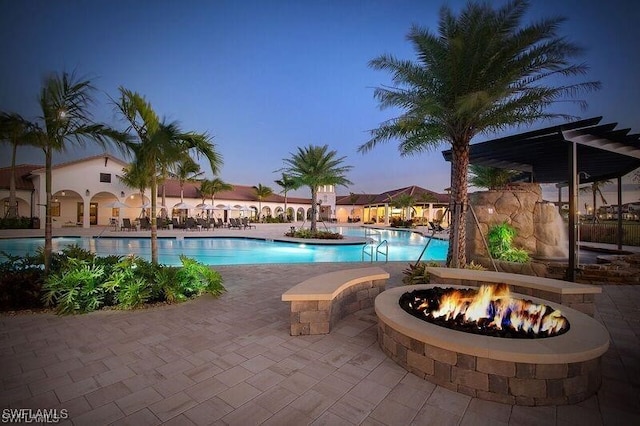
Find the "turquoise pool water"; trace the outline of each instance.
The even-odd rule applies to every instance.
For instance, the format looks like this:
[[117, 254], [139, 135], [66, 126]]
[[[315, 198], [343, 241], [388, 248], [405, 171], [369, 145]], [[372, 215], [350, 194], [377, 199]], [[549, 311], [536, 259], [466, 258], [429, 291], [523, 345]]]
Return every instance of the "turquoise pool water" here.
[[[221, 238], [159, 238], [158, 242], [160, 263], [171, 265], [180, 265], [179, 255], [183, 254], [209, 265], [273, 264], [282, 263], [347, 262], [362, 262], [363, 245], [321, 245], [289, 243], [249, 238]], [[86, 238], [61, 237], [52, 239], [54, 252], [67, 246], [75, 244], [103, 256], [114, 254], [121, 255], [129, 255], [134, 254], [149, 260], [151, 251], [149, 238]], [[368, 235], [378, 241], [387, 240], [389, 244], [388, 261], [416, 261], [428, 239], [414, 232], [387, 230], [377, 230], [372, 236], [370, 230]], [[25, 238], [23, 239], [0, 239], [0, 252], [7, 252], [16, 255], [34, 254], [38, 248], [44, 245], [44, 238]], [[446, 241], [433, 240], [422, 260], [445, 260], [448, 245]], [[344, 227], [333, 229], [347, 236], [365, 236], [365, 228]], [[384, 260], [383, 256], [379, 255], [378, 260]], [[365, 255], [365, 261], [370, 261], [369, 257]]]

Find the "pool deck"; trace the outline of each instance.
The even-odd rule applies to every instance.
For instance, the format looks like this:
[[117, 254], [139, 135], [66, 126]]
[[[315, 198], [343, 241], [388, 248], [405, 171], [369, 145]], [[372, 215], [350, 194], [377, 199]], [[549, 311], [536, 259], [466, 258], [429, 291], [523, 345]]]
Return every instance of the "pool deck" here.
[[[596, 299], [596, 319], [607, 327], [613, 343], [603, 359], [603, 385], [597, 395], [576, 405], [553, 407], [527, 407], [498, 404], [455, 393], [422, 380], [387, 359], [376, 343], [376, 318], [372, 308], [344, 318], [328, 336], [289, 336], [289, 306], [279, 299], [282, 293], [297, 283], [318, 274], [364, 265], [328, 263], [322, 264], [227, 266], [216, 267], [224, 279], [227, 292], [217, 299], [206, 296], [182, 304], [131, 311], [103, 311], [72, 317], [60, 317], [47, 313], [0, 316], [0, 407], [41, 409], [48, 408], [68, 409], [69, 419], [59, 424], [90, 425], [113, 424], [150, 425], [154, 424], [281, 425], [387, 425], [432, 424], [487, 425], [526, 424], [561, 425], [640, 424], [640, 286], [605, 286]], [[389, 287], [399, 286], [406, 262], [377, 264], [390, 273]], [[257, 230], [230, 230], [231, 235]]]

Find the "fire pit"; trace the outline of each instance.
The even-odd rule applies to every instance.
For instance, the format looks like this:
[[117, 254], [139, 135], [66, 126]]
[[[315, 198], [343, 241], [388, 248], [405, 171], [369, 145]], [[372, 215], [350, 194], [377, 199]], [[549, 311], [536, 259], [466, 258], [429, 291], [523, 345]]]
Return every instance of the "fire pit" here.
[[425, 321], [441, 326], [469, 333], [508, 338], [542, 338], [560, 335], [569, 330], [569, 322], [560, 311], [547, 305], [534, 303], [530, 300], [520, 299], [511, 297], [508, 285], [484, 285], [477, 289], [460, 289], [436, 287], [404, 293], [400, 298], [400, 306], [408, 313]]
[[[455, 391], [483, 399], [516, 405], [559, 405], [579, 402], [594, 394], [601, 385], [601, 357], [609, 347], [609, 337], [605, 328], [591, 317], [570, 308], [559, 306], [562, 315], [568, 323], [568, 327], [560, 327], [558, 332], [543, 338], [502, 338], [491, 335], [472, 334], [448, 328], [425, 321], [403, 310], [399, 302], [403, 294], [434, 289], [434, 284], [393, 288], [382, 293], [376, 298], [375, 307], [378, 318], [378, 339], [381, 349], [395, 361], [409, 371], [429, 381]], [[553, 314], [547, 312], [549, 301], [513, 293], [514, 298], [526, 299], [534, 305], [544, 305], [543, 317]], [[468, 294], [468, 287], [450, 286], [461, 291], [462, 296]], [[459, 318], [459, 313], [448, 317], [455, 323]], [[486, 325], [495, 320], [482, 319], [479, 323]], [[464, 300], [465, 313], [472, 302]], [[415, 296], [423, 293], [413, 293], [412, 305], [416, 304]], [[418, 299], [416, 308], [424, 303]], [[418, 308], [418, 315], [426, 316]], [[478, 328], [478, 324], [464, 327]], [[561, 317], [556, 313], [553, 318]]]

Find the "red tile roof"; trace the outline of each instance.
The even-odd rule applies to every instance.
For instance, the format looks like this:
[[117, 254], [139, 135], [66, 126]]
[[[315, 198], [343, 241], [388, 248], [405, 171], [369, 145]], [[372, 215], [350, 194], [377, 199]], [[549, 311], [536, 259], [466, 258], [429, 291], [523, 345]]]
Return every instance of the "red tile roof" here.
[[405, 194], [413, 196], [418, 203], [423, 202], [431, 202], [441, 204], [449, 204], [449, 194], [442, 194], [431, 191], [418, 186], [413, 185], [408, 187], [401, 188], [384, 192], [380, 194], [353, 194], [356, 198], [355, 203], [351, 199], [351, 195], [342, 196], [338, 196], [336, 202], [337, 205], [350, 205], [355, 204], [360, 205], [375, 204], [382, 204], [387, 203], [399, 196]]

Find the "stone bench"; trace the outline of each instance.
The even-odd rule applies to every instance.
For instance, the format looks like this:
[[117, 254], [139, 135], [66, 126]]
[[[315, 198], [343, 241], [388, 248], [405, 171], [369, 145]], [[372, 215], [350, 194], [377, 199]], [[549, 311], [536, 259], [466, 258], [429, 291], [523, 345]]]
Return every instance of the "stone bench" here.
[[368, 267], [337, 271], [316, 276], [306, 280], [298, 284], [282, 294], [281, 301], [290, 302], [290, 313], [291, 335], [307, 335], [328, 334], [333, 327], [340, 319], [361, 309], [373, 307], [376, 296], [384, 290], [386, 282], [391, 275], [379, 267]]
[[512, 292], [536, 297], [567, 306], [591, 316], [595, 314], [595, 295], [602, 292], [600, 287], [547, 278], [526, 275], [489, 271], [481, 271], [465, 269], [434, 267], [427, 267], [431, 284], [445, 284], [477, 287], [483, 284], [495, 284], [502, 283], [507, 284]]

